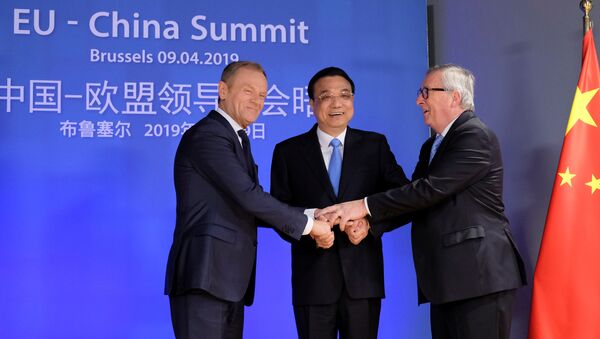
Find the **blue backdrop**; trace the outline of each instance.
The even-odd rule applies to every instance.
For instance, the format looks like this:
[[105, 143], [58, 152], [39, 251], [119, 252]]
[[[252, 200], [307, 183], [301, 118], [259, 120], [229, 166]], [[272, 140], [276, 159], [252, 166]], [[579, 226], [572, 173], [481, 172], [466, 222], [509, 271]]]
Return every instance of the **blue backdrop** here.
[[[177, 0], [131, 1], [7, 1], [0, 3], [0, 222], [2, 229], [0, 240], [0, 323], [3, 338], [172, 338], [167, 296], [162, 295], [166, 260], [176, 217], [172, 170], [174, 154], [182, 133], [215, 106], [217, 81], [223, 68], [229, 61], [250, 60], [261, 62], [269, 77], [269, 91], [263, 114], [249, 130], [262, 184], [268, 190], [271, 155], [275, 143], [309, 129], [315, 121], [309, 108], [305, 85], [316, 71], [331, 64], [345, 69], [357, 84], [353, 127], [385, 133], [400, 164], [411, 174], [420, 145], [429, 133], [413, 100], [427, 66], [426, 1], [258, 1], [207, 3]], [[296, 336], [292, 310], [289, 246], [270, 229], [259, 230], [256, 304], [246, 310], [245, 331], [246, 338], [290, 338]], [[407, 226], [384, 236], [387, 299], [382, 304], [380, 338], [428, 338], [428, 306], [417, 307], [416, 286]]]

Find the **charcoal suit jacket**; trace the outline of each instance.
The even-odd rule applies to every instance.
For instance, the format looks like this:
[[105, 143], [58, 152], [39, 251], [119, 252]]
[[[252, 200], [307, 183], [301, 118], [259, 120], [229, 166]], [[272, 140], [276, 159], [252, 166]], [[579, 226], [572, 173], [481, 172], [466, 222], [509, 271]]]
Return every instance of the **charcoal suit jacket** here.
[[[344, 144], [342, 169], [338, 196], [336, 196], [328, 176], [317, 135], [317, 124], [306, 133], [291, 138], [276, 145], [273, 157], [271, 173], [271, 194], [281, 200], [291, 205], [309, 208], [323, 208], [339, 202], [362, 198], [370, 194], [409, 183], [401, 167], [397, 164], [385, 137], [380, 134], [355, 129], [348, 127]], [[316, 248], [316, 242], [309, 236], [304, 236], [298, 241], [291, 241], [292, 267], [292, 288], [294, 305], [310, 305], [329, 304], [337, 302], [344, 286], [351, 298], [384, 298], [383, 260], [381, 235], [399, 226], [403, 222], [394, 220], [386, 223], [372, 224], [370, 233], [359, 245], [353, 245], [345, 234], [335, 227], [335, 243], [330, 249]], [[283, 238], [290, 240], [288, 236], [280, 232]], [[318, 290], [310, 286], [319, 286]]]
[[499, 143], [494, 133], [471, 111], [465, 111], [455, 121], [444, 138], [430, 164], [429, 157], [434, 137], [427, 140], [422, 147], [412, 182], [408, 185], [370, 196], [366, 199], [374, 222], [406, 213], [415, 213], [411, 228], [413, 256], [419, 290], [419, 302], [443, 303], [475, 297], [520, 287], [527, 282], [523, 262], [513, 239], [508, 220], [504, 213], [504, 206], [502, 197], [503, 169]]

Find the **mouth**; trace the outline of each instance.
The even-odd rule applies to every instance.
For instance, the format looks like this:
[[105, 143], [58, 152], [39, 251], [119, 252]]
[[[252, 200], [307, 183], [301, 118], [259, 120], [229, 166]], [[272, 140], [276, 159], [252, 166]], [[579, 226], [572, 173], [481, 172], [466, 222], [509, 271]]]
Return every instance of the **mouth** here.
[[330, 112], [328, 115], [331, 117], [340, 116], [344, 114], [344, 112]]

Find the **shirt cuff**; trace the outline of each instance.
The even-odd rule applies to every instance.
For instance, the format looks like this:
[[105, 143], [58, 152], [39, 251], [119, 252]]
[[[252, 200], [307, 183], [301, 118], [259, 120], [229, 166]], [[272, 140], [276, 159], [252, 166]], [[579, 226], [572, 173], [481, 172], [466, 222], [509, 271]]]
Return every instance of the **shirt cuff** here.
[[363, 199], [365, 207], [369, 216], [372, 216], [371, 212], [370, 212], [367, 200], [367, 197], [366, 197]]
[[313, 224], [315, 223], [314, 218], [313, 220], [315, 214], [315, 210], [313, 207], [312, 209], [308, 209], [304, 210], [304, 215], [306, 215], [308, 220], [306, 221], [306, 225], [304, 228], [304, 232], [302, 232], [302, 235], [306, 235], [310, 233], [310, 231], [312, 231]]

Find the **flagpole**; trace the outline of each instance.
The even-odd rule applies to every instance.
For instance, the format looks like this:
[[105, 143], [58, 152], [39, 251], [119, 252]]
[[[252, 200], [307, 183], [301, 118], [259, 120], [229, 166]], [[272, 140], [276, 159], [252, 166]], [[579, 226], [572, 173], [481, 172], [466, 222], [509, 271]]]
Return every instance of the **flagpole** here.
[[591, 11], [592, 7], [592, 0], [582, 0], [580, 3], [580, 8], [584, 11], [583, 24], [583, 28], [584, 28], [583, 32], [584, 36], [585, 34], [588, 30], [592, 28], [593, 24], [589, 16], [589, 12]]

